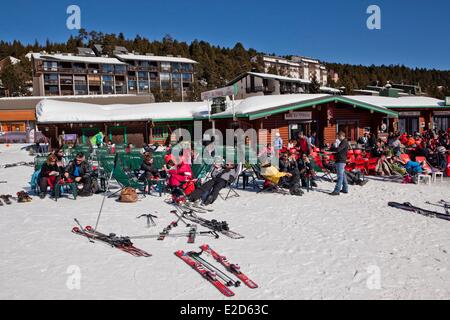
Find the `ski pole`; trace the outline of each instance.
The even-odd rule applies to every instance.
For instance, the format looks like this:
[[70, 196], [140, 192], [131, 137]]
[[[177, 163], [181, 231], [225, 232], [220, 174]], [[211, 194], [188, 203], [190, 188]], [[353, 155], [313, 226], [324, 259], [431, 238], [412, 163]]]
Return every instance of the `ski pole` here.
[[200, 256], [198, 253], [191, 252], [187, 254], [193, 259], [202, 264], [209, 269], [217, 274], [217, 276], [226, 282], [228, 286], [232, 286], [239, 287], [240, 285], [240, 281], [235, 281], [230, 277], [222, 271], [202, 258]]
[[77, 219], [75, 218], [74, 220], [79, 227], [81, 232], [86, 236], [90, 243], [95, 243], [91, 238], [85, 231], [85, 230]]
[[105, 192], [101, 205], [94, 230], [94, 232], [97, 231], [97, 230], [100, 220], [104, 204], [105, 201], [109, 190], [109, 187], [110, 181], [112, 178], [117, 165], [118, 159], [118, 153], [116, 153], [114, 160], [114, 164], [109, 178], [107, 183], [107, 187], [105, 191]]

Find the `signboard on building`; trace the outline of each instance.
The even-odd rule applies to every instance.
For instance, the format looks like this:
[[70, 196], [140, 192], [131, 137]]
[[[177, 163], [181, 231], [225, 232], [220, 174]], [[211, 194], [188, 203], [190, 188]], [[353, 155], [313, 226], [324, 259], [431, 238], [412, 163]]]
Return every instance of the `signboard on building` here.
[[418, 117], [420, 116], [420, 112], [399, 112], [399, 116], [402, 117]]
[[203, 101], [207, 100], [211, 100], [215, 98], [230, 96], [237, 95], [238, 93], [238, 86], [236, 83], [235, 85], [221, 88], [201, 93], [201, 98]]
[[285, 120], [291, 121], [294, 120], [312, 120], [312, 112], [291, 112], [286, 114], [285, 115]]
[[432, 114], [435, 116], [450, 116], [450, 111], [436, 111]]

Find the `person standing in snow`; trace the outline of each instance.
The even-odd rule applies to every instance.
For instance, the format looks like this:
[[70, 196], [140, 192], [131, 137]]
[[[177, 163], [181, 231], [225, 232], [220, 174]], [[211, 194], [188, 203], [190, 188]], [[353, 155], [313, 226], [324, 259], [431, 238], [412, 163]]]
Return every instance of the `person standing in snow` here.
[[346, 138], [346, 134], [343, 132], [339, 132], [338, 136], [338, 140], [340, 141], [339, 145], [336, 150], [335, 159], [337, 175], [337, 183], [335, 189], [331, 194], [333, 196], [339, 196], [341, 192], [347, 194], [349, 191], [347, 178], [345, 173], [345, 169], [347, 161], [347, 157], [350, 146]]
[[283, 147], [283, 140], [279, 132], [278, 131], [275, 135], [275, 139], [273, 145], [276, 157], [280, 158], [279, 157], [280, 155], [280, 151]]

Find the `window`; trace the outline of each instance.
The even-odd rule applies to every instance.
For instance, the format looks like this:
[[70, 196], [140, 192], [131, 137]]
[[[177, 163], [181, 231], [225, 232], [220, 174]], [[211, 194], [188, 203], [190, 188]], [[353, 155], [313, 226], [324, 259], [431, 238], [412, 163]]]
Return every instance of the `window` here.
[[156, 72], [150, 72], [150, 79], [153, 80], [157, 80], [158, 78], [158, 73]]
[[192, 74], [189, 74], [183, 73], [182, 77], [184, 82], [192, 82]]
[[140, 80], [139, 83], [139, 92], [149, 92], [149, 85], [148, 80], [144, 81], [146, 80]]
[[140, 67], [144, 68], [148, 68], [149, 66], [149, 65], [148, 61], [139, 61], [138, 63]]
[[119, 74], [123, 74], [126, 73], [127, 70], [125, 65], [116, 65], [115, 68], [115, 72]]
[[102, 65], [103, 73], [112, 74], [114, 73], [114, 65], [109, 64], [105, 64], [103, 66]]
[[103, 93], [106, 94], [113, 94], [114, 92], [114, 81], [112, 76], [103, 76], [103, 82], [102, 80], [103, 88]]
[[60, 75], [60, 81], [61, 85], [72, 85], [73, 83], [73, 76], [71, 75]]
[[179, 73], [172, 73], [172, 81], [175, 82], [180, 82], [181, 78], [181, 74]]
[[193, 70], [193, 65], [191, 64], [182, 64], [182, 67], [183, 71], [188, 72], [192, 72]]
[[181, 68], [179, 63], [171, 63], [172, 72], [176, 72], [180, 71]]
[[341, 131], [345, 133], [348, 140], [351, 141], [357, 141], [359, 137], [358, 135], [359, 123], [357, 120], [338, 120], [337, 123], [337, 132], [341, 132]]
[[44, 74], [44, 83], [47, 84], [57, 84], [58, 80], [58, 74]]
[[170, 73], [168, 73], [162, 72], [161, 74], [160, 72], [160, 77], [161, 81], [170, 81]]
[[171, 65], [170, 63], [166, 62], [161, 62], [161, 67], [162, 71], [170, 71]]
[[49, 61], [44, 61], [44, 70], [47, 71], [58, 71], [58, 69], [57, 62]]
[[138, 71], [138, 76], [139, 80], [148, 80], [148, 72], [146, 72], [140, 71], [139, 73]]
[[448, 116], [435, 116], [434, 119], [434, 129], [437, 131], [441, 130], [443, 131], [447, 131], [450, 126], [450, 115]]
[[398, 130], [401, 134], [402, 133], [414, 134], [415, 132], [419, 132], [419, 117], [400, 117], [399, 120], [398, 126]]
[[128, 90], [131, 92], [136, 92], [137, 90], [137, 81], [133, 80], [129, 80], [128, 83]]
[[153, 137], [155, 139], [165, 139], [169, 136], [167, 127], [156, 127], [152, 129]]

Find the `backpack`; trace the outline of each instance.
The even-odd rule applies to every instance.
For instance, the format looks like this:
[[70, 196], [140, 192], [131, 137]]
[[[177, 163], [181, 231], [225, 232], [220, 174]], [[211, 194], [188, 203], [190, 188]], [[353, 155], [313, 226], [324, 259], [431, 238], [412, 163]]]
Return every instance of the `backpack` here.
[[137, 202], [138, 198], [136, 190], [132, 188], [128, 187], [122, 190], [120, 196], [119, 201], [125, 203], [133, 203]]

